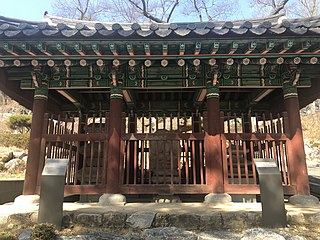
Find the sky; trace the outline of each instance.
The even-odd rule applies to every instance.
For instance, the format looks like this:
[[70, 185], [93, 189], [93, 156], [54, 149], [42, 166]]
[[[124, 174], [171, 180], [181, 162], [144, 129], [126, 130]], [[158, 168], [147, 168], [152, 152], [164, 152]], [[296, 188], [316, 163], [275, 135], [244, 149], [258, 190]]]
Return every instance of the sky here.
[[[48, 11], [49, 14], [52, 13], [51, 0], [0, 0], [1, 5], [0, 10], [0, 16], [4, 16], [7, 17], [33, 21], [41, 21], [43, 17], [44, 11]], [[247, 17], [248, 13], [247, 9], [249, 8], [248, 0], [242, 0], [240, 5], [242, 9], [239, 12], [239, 20]]]
[[2, 16], [27, 20], [37, 21], [41, 21], [43, 17], [43, 15], [45, 11], [52, 12], [51, 9], [51, 1], [49, 0], [0, 0], [1, 4], [0, 11], [0, 15]]

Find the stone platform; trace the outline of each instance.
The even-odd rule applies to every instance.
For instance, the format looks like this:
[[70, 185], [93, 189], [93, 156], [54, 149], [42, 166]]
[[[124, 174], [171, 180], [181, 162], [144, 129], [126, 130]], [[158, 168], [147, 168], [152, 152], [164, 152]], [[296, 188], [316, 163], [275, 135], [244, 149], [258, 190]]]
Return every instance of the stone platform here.
[[[64, 203], [63, 207], [64, 211], [63, 226], [66, 228], [78, 225], [89, 227], [98, 227], [119, 228], [142, 229], [165, 227], [175, 227], [188, 230], [207, 231], [226, 229], [245, 229], [255, 227], [261, 227], [262, 212], [260, 203], [231, 203], [219, 205], [213, 205], [201, 203], [127, 203], [126, 205], [104, 206], [100, 206], [96, 203]], [[21, 221], [33, 223], [37, 223], [38, 208], [38, 204], [21, 204], [7, 203], [0, 206], [0, 227], [9, 224], [14, 221], [17, 222]], [[320, 206], [312, 207], [298, 207], [290, 204], [286, 204], [287, 219], [290, 226], [295, 225], [299, 226], [305, 224], [320, 225]]]

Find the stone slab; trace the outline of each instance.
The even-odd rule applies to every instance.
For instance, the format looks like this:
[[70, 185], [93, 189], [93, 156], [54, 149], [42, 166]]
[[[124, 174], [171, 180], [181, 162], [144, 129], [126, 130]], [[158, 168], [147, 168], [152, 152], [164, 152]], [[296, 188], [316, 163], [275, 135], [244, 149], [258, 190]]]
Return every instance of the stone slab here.
[[136, 212], [128, 217], [126, 221], [126, 225], [132, 228], [146, 229], [151, 227], [154, 220], [156, 214], [153, 212]]

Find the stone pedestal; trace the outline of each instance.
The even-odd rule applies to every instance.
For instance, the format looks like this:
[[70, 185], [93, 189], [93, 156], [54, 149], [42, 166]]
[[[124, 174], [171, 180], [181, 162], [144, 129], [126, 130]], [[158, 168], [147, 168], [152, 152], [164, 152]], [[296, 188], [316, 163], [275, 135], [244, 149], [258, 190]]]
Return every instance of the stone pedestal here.
[[319, 200], [317, 197], [310, 195], [294, 195], [289, 198], [289, 203], [293, 204], [294, 205], [298, 205], [308, 207], [320, 207]]
[[126, 203], [126, 197], [124, 195], [120, 194], [103, 194], [99, 199], [98, 205], [104, 206], [115, 205], [125, 205]]
[[221, 194], [209, 193], [211, 194], [206, 195], [204, 199], [204, 203], [207, 204], [230, 204], [232, 201], [232, 199], [230, 195], [225, 193]]
[[17, 197], [16, 197], [14, 201], [14, 204], [17, 205], [21, 206], [24, 205], [35, 204], [39, 204], [40, 200], [40, 196], [38, 195], [21, 195]]

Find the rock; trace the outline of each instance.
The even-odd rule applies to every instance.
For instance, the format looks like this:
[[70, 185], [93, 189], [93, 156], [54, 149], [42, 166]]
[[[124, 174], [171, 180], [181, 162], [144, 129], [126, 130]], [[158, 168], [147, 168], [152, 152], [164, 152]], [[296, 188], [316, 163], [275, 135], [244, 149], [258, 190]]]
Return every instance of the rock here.
[[240, 238], [239, 234], [234, 233], [225, 231], [214, 231], [216, 232], [206, 233], [202, 233], [198, 234], [198, 240], [236, 240]]
[[76, 222], [81, 224], [85, 226], [96, 227], [98, 227], [102, 225], [102, 215], [100, 214], [92, 214], [82, 213], [76, 216]]
[[37, 223], [38, 221], [38, 212], [33, 212], [35, 213], [31, 213], [30, 218], [31, 222], [33, 223]]
[[19, 234], [18, 239], [21, 240], [27, 240], [31, 239], [32, 231], [33, 230], [28, 229], [30, 230], [25, 230]]
[[320, 213], [316, 213], [316, 214], [311, 215], [308, 219], [309, 222], [313, 224], [316, 224], [320, 225]]
[[143, 231], [142, 236], [145, 238], [143, 239], [161, 240], [165, 239], [176, 240], [197, 240], [197, 236], [195, 233], [176, 228], [177, 227], [167, 227], [165, 228], [159, 228], [147, 229]]
[[247, 219], [246, 221], [248, 226], [253, 227], [258, 227], [262, 225], [262, 213], [260, 212], [247, 212], [246, 215], [247, 215]]
[[155, 213], [153, 212], [137, 212], [128, 217], [128, 218], [126, 221], [126, 225], [132, 228], [139, 228], [141, 229], [150, 228], [153, 222], [155, 217]]
[[289, 198], [289, 203], [293, 204], [294, 205], [299, 205], [309, 207], [319, 207], [319, 199], [317, 197], [310, 195], [294, 195]]
[[179, 228], [191, 230], [195, 230], [199, 229], [200, 225], [200, 216], [192, 214], [178, 214], [176, 215], [170, 215], [170, 226], [176, 227]]
[[17, 213], [9, 215], [8, 219], [8, 223], [12, 223], [16, 224], [21, 225], [28, 223], [31, 223], [31, 218], [30, 220], [31, 213]]
[[247, 217], [246, 213], [242, 212], [221, 212], [222, 219], [223, 223], [223, 228], [226, 229], [243, 229], [248, 227]]
[[306, 240], [308, 239], [302, 236], [295, 236], [287, 234], [282, 235], [284, 236], [286, 240]]
[[108, 212], [103, 215], [103, 226], [106, 227], [122, 228], [125, 226], [126, 220], [127, 215], [125, 213], [119, 212]]
[[241, 240], [286, 240], [284, 237], [272, 231], [260, 228], [255, 228], [244, 231], [244, 232], [241, 238]]
[[104, 206], [115, 205], [125, 205], [126, 203], [126, 197], [124, 195], [120, 194], [103, 194], [99, 199], [98, 205]]
[[159, 228], [162, 227], [174, 227], [186, 229], [191, 230], [195, 230], [199, 229], [201, 225], [200, 220], [200, 216], [192, 214], [175, 214], [157, 213], [155, 220], [154, 219], [153, 227]]
[[4, 225], [7, 224], [8, 220], [8, 215], [0, 215], [0, 225]]
[[157, 213], [153, 223], [153, 227], [157, 228], [164, 227], [172, 227], [170, 220], [170, 214], [162, 213]]
[[205, 231], [217, 229], [217, 230], [222, 228], [223, 223], [221, 214], [219, 213], [221, 212], [212, 212], [210, 213], [205, 215], [201, 215], [200, 218], [200, 229]]
[[73, 213], [63, 213], [62, 222], [62, 227], [70, 227], [72, 225], [73, 221]]
[[16, 197], [14, 201], [15, 206], [16, 205], [23, 206], [31, 204], [39, 204], [40, 198], [40, 196], [38, 195], [21, 195], [17, 197]]
[[206, 194], [204, 201], [205, 204], [229, 204], [232, 202], [232, 198], [229, 194], [223, 193], [225, 194], [219, 194], [211, 193], [207, 195]]
[[26, 168], [26, 161], [22, 159], [18, 158], [15, 158], [5, 163], [5, 168], [6, 168], [8, 173], [13, 173], [11, 174], [23, 172]]
[[55, 239], [60, 240], [98, 240], [96, 239], [103, 240], [140, 240], [140, 238], [135, 237], [119, 236], [108, 233], [96, 232], [98, 233], [91, 233], [78, 235], [68, 236], [60, 236]]
[[287, 215], [287, 220], [289, 224], [292, 224], [297, 225], [305, 223], [305, 218], [303, 213], [299, 212], [288, 212]]

